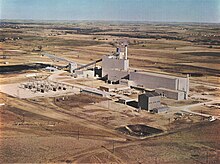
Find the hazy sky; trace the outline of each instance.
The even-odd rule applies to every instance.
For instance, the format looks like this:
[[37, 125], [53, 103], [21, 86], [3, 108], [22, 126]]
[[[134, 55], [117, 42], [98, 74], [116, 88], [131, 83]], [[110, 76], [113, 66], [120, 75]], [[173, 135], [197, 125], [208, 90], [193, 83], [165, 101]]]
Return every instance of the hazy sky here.
[[178, 22], [215, 22], [220, 23], [220, 0], [0, 0], [0, 19], [25, 19], [48, 20], [111, 20], [134, 21], [155, 21]]

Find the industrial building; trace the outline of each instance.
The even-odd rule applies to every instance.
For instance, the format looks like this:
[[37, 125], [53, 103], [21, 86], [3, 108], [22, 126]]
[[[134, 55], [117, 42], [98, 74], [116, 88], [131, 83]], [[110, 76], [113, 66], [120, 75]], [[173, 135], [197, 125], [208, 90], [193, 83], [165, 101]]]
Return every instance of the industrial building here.
[[107, 92], [99, 90], [95, 88], [91, 88], [87, 87], [80, 90], [81, 94], [82, 93], [93, 95], [104, 97], [110, 97], [110, 94]]
[[150, 111], [152, 113], [158, 113], [167, 112], [169, 109], [169, 107], [165, 106], [161, 106], [163, 107], [156, 108]]
[[108, 92], [113, 92], [123, 90], [127, 90], [131, 88], [125, 85], [118, 85], [120, 84], [114, 85], [107, 84], [105, 85], [101, 85], [99, 88], [100, 90]]
[[140, 94], [138, 97], [138, 106], [140, 109], [144, 109], [145, 110], [150, 111], [154, 109], [157, 109], [161, 107], [161, 97], [158, 93], [154, 92], [147, 92], [143, 94]]
[[54, 72], [58, 70], [58, 69], [54, 67], [49, 67], [49, 66], [45, 68], [45, 71], [52, 72]]
[[128, 50], [126, 45], [123, 53], [122, 51], [121, 53], [120, 48], [117, 48], [116, 53], [112, 55], [108, 56], [103, 56], [102, 59], [102, 77], [106, 77], [108, 81], [112, 83], [112, 82], [116, 82], [120, 80], [121, 79], [126, 78], [127, 75], [128, 77], [129, 71], [129, 61], [127, 57]]
[[75, 70], [73, 74], [73, 77], [78, 78], [94, 78], [94, 71], [92, 70]]
[[70, 62], [69, 65], [69, 69], [70, 73], [74, 73], [74, 71], [77, 67], [77, 63], [73, 62]]
[[186, 99], [188, 98], [189, 88], [189, 77], [185, 78], [172, 76], [155, 73], [147, 72], [130, 72], [129, 76], [129, 80], [133, 81], [135, 86], [143, 87], [145, 88], [154, 89], [164, 97], [165, 97], [177, 100], [181, 100]]
[[181, 100], [188, 99], [189, 89], [189, 77], [187, 76], [186, 78], [167, 75], [157, 73], [147, 72], [143, 72], [133, 71], [129, 70], [128, 48], [126, 45], [124, 48], [124, 52], [120, 52], [120, 48], [117, 48], [116, 53], [112, 55], [108, 56], [103, 56], [102, 59], [102, 78], [106, 77], [108, 82], [113, 83], [117, 82], [121, 84], [121, 85], [125, 85], [131, 87], [147, 88], [147, 89], [156, 91], [158, 93], [163, 97], [169, 98], [177, 100]]

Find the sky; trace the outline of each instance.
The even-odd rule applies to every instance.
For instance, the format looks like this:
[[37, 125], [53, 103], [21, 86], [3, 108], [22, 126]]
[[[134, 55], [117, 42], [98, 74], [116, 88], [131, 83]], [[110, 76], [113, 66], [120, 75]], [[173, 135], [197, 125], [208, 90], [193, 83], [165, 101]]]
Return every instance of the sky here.
[[216, 23], [220, 23], [220, 0], [0, 0], [0, 19], [20, 19], [43, 20], [94, 20], [117, 21], [144, 21], [167, 22], [199, 22]]

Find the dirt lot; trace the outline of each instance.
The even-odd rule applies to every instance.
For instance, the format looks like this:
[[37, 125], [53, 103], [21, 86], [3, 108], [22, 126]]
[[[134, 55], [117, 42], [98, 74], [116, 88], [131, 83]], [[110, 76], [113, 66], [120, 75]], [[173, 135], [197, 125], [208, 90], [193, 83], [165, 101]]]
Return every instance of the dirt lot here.
[[63, 108], [68, 109], [76, 107], [81, 107], [85, 105], [97, 103], [103, 101], [107, 100], [105, 99], [107, 98], [104, 98], [96, 96], [89, 95], [83, 94], [76, 94], [78, 95], [74, 95], [62, 97], [58, 97], [54, 99], [55, 103], [54, 101], [55, 105], [56, 105]]
[[[134, 163], [147, 161], [167, 163], [181, 163], [185, 161], [192, 163], [195, 161], [203, 161], [207, 159], [202, 154], [207, 155], [208, 160], [213, 162], [219, 160], [217, 154], [219, 138], [217, 133], [219, 126], [219, 121], [211, 123], [201, 119], [201, 117], [187, 116], [179, 120], [171, 120], [171, 125], [164, 115], [153, 115], [146, 112], [136, 113], [131, 109], [122, 104], [116, 104], [99, 98], [95, 99], [89, 103], [84, 100], [92, 97], [85, 95], [75, 95], [63, 100], [55, 101], [55, 98], [40, 98], [21, 100], [0, 94], [8, 105], [1, 107], [1, 136], [0, 140], [1, 146], [0, 148], [1, 162], [75, 162], [96, 162], [100, 163], [107, 162], [125, 163], [130, 162]], [[165, 130], [165, 134], [157, 137], [149, 138], [143, 140], [123, 134], [113, 129], [123, 125], [136, 124], [140, 123]], [[209, 128], [213, 129], [213, 135], [208, 132]], [[201, 137], [201, 134], [206, 135], [211, 137]], [[157, 157], [153, 152], [157, 151]], [[182, 129], [180, 132], [176, 129]], [[202, 120], [203, 124], [199, 124]], [[166, 134], [167, 132], [172, 134]]]

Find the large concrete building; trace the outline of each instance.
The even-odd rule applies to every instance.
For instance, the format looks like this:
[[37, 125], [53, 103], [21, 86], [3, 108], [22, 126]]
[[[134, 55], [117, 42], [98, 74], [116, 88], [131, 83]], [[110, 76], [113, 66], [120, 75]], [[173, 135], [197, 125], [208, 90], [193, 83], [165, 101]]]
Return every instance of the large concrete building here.
[[107, 80], [111, 81], [109, 82], [114, 82], [118, 81], [123, 78], [127, 76], [128, 76], [129, 72], [129, 61], [127, 57], [127, 46], [125, 46], [124, 54], [122, 51], [121, 53], [119, 48], [118, 47], [116, 53], [110, 56], [103, 56], [102, 59], [102, 77], [106, 77], [107, 75]]
[[155, 73], [145, 72], [130, 72], [129, 76], [129, 80], [133, 81], [135, 86], [143, 87], [151, 89], [156, 89], [156, 91], [165, 97], [174, 99], [179, 100], [186, 99], [188, 98], [189, 88], [189, 77], [185, 78], [172, 76]]
[[161, 106], [161, 97], [158, 93], [154, 92], [147, 92], [138, 96], [138, 105], [140, 109], [144, 109], [150, 111], [154, 109], [160, 108]]

